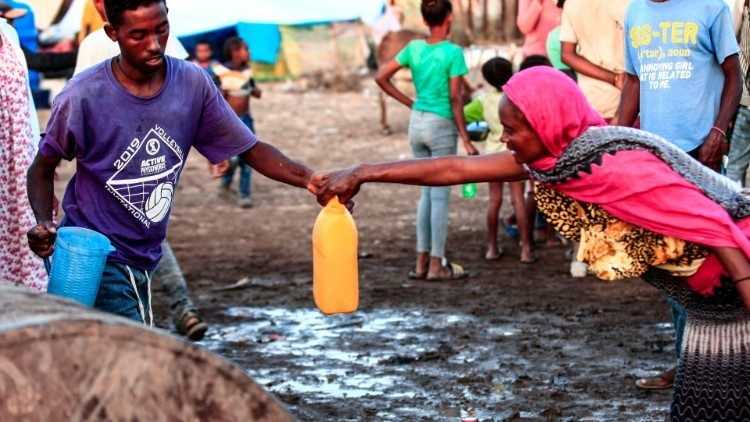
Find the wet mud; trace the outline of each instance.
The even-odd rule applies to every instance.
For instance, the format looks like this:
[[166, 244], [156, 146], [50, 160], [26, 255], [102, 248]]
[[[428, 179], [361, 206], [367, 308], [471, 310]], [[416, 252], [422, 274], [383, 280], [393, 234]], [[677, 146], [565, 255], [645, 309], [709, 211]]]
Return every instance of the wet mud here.
[[[467, 280], [441, 284], [407, 280], [414, 258], [414, 215], [419, 189], [399, 186], [366, 186], [358, 198], [355, 216], [360, 232], [361, 259], [361, 308], [356, 314], [327, 317], [315, 310], [312, 299], [310, 231], [319, 207], [305, 192], [274, 183], [256, 174], [252, 209], [242, 210], [233, 202], [218, 197], [216, 182], [208, 178], [205, 160], [193, 152], [182, 176], [168, 236], [187, 276], [195, 301], [212, 327], [200, 345], [235, 362], [288, 406], [300, 420], [373, 421], [453, 421], [473, 410], [482, 421], [532, 421], [563, 420], [588, 421], [661, 421], [668, 408], [670, 393], [643, 393], [634, 387], [635, 378], [653, 374], [674, 364], [673, 337], [666, 304], [657, 290], [638, 280], [608, 284], [589, 278], [571, 280], [563, 247], [538, 247], [538, 263], [520, 265], [516, 242], [503, 236], [504, 257], [495, 263], [482, 260], [487, 189], [482, 185], [476, 200], [463, 200], [454, 188], [448, 249], [450, 258], [464, 265], [473, 275]], [[395, 134], [386, 138], [380, 134], [374, 86], [360, 93], [286, 92], [283, 85], [268, 85], [262, 100], [252, 103], [259, 136], [314, 168], [339, 168], [361, 162], [410, 157], [406, 133], [408, 111], [392, 102], [388, 105]], [[163, 292], [155, 284], [155, 304], [160, 326], [171, 328]], [[247, 278], [234, 290], [220, 290]]]

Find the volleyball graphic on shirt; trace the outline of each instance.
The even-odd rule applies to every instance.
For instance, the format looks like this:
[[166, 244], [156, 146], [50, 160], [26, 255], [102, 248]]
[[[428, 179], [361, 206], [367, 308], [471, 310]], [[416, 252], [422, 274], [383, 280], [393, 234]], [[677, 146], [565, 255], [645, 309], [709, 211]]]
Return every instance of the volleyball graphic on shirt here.
[[147, 227], [154, 223], [160, 223], [169, 215], [179, 175], [183, 165], [183, 156], [181, 148], [166, 133], [162, 128], [156, 126], [142, 140], [136, 138], [127, 146], [118, 159], [113, 163], [117, 171], [107, 182], [107, 189], [120, 200], [121, 204], [127, 208], [133, 216]]
[[151, 221], [157, 223], [162, 221], [168, 213], [170, 209], [174, 192], [174, 185], [169, 182], [165, 182], [158, 185], [151, 193], [144, 206], [145, 216]]

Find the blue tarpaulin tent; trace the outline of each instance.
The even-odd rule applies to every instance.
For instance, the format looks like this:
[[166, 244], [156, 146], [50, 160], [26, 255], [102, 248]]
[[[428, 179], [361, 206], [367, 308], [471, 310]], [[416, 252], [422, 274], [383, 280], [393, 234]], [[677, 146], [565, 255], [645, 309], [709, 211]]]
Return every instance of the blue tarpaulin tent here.
[[209, 2], [190, 0], [181, 0], [170, 3], [170, 19], [172, 31], [182, 40], [190, 52], [197, 41], [204, 38], [212, 41], [236, 34], [243, 38], [251, 48], [254, 61], [272, 64], [276, 63], [281, 46], [280, 25], [308, 25], [361, 20], [367, 22], [375, 20], [383, 12], [384, 0], [213, 0]]

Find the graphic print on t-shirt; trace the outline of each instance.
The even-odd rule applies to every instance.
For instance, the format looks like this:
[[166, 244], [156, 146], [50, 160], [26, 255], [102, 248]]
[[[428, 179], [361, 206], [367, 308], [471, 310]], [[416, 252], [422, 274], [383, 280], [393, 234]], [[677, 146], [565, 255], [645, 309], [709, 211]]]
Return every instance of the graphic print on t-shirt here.
[[148, 228], [154, 223], [161, 223], [169, 213], [178, 179], [184, 162], [182, 149], [160, 126], [155, 125], [141, 141], [135, 137], [113, 164], [116, 170], [114, 174], [107, 182], [107, 188], [134, 217]]
[[698, 45], [700, 27], [697, 22], [685, 21], [661, 21], [657, 27], [653, 27], [649, 24], [638, 25], [631, 28], [629, 35], [632, 48], [636, 50], [638, 58], [641, 64], [638, 70], [640, 82], [647, 85], [650, 90], [661, 90], [670, 89], [673, 81], [678, 80], [689, 80], [694, 76], [693, 50]]

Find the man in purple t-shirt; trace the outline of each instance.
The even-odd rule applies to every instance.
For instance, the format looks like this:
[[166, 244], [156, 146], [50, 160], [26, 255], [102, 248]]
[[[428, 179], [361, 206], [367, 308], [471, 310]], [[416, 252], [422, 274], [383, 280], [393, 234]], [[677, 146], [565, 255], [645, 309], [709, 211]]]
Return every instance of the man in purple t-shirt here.
[[102, 233], [111, 240], [116, 250], [108, 259], [95, 307], [139, 321], [152, 323], [150, 308], [150, 275], [160, 260], [174, 194], [189, 151], [193, 147], [215, 164], [239, 155], [259, 172], [274, 180], [315, 191], [310, 181], [313, 172], [303, 165], [293, 162], [272, 146], [262, 142], [238, 119], [214, 84], [198, 66], [165, 55], [164, 50], [169, 34], [166, 0], [104, 0], [109, 23], [105, 27], [108, 36], [119, 45], [120, 55], [77, 75], [56, 99], [45, 136], [28, 174], [28, 192], [38, 223], [28, 234], [31, 249], [43, 258], [52, 255], [57, 228], [52, 219], [53, 174], [61, 159], [76, 159], [77, 171], [67, 188], [63, 202], [65, 218], [60, 225], [82, 227]]

